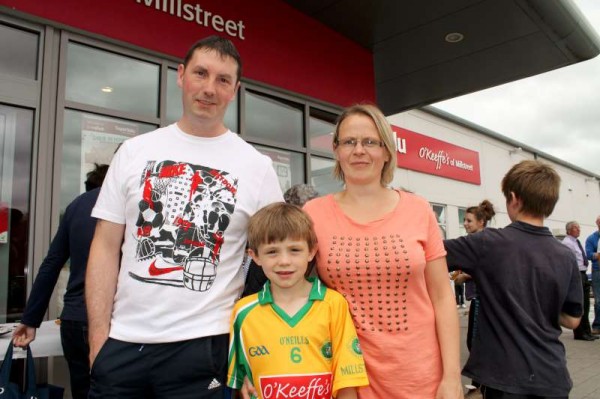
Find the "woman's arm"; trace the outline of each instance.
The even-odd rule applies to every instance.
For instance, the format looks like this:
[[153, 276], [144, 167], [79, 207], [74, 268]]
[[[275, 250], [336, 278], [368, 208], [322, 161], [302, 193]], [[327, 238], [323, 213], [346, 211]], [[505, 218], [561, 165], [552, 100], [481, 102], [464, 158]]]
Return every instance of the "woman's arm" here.
[[460, 370], [460, 335], [458, 317], [455, 304], [455, 299], [448, 281], [448, 270], [445, 258], [442, 257], [426, 262], [425, 275], [428, 293], [434, 309], [437, 336], [442, 359], [443, 373], [442, 380], [437, 392], [436, 399], [463, 399]]
[[352, 387], [348, 388], [344, 388], [339, 390], [336, 397], [338, 399], [356, 399], [357, 397], [357, 392], [356, 388]]

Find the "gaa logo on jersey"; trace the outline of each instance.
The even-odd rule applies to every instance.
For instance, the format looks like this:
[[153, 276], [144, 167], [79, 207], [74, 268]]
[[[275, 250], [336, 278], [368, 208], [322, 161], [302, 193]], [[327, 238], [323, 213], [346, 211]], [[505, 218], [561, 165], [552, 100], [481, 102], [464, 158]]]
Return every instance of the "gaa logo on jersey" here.
[[259, 379], [261, 393], [264, 399], [276, 399], [280, 398], [299, 399], [331, 399], [332, 389], [332, 373], [320, 373], [318, 374], [290, 375], [264, 376]]
[[260, 346], [256, 346], [250, 347], [248, 352], [249, 352], [250, 357], [269, 355], [270, 353], [266, 347], [267, 346], [262, 345]]

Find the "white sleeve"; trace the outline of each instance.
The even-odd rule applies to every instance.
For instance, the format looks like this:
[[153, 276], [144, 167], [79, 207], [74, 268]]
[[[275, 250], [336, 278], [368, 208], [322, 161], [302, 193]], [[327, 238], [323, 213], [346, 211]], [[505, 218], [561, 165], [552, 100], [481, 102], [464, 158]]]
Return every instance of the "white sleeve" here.
[[125, 224], [125, 207], [126, 203], [125, 178], [125, 160], [128, 159], [128, 151], [127, 142], [124, 143], [114, 156], [112, 160], [103, 183], [98, 199], [92, 211], [92, 216], [96, 218], [101, 219], [120, 224]]

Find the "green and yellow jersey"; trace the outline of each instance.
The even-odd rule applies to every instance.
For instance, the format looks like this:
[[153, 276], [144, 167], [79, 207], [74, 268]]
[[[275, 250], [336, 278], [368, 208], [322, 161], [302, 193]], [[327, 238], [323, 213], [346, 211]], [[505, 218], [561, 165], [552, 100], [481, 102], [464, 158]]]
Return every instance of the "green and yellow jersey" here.
[[232, 317], [229, 356], [228, 385], [235, 389], [241, 388], [245, 375], [250, 379], [259, 393], [259, 399], [295, 398], [328, 399], [336, 396], [337, 391], [343, 388], [366, 386], [368, 382], [362, 354], [347, 302], [338, 292], [326, 288], [318, 278], [311, 278], [312, 286], [307, 304], [292, 317], [288, 315], [274, 303], [268, 281], [259, 293], [243, 298], [235, 305]]

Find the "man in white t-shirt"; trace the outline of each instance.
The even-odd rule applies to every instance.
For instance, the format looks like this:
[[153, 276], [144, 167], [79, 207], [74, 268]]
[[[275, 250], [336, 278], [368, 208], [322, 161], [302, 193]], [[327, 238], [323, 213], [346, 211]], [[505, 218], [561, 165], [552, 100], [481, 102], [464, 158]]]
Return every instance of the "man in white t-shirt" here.
[[178, 85], [182, 88], [183, 115], [177, 123], [126, 141], [114, 157], [92, 215], [99, 219], [90, 253], [86, 278], [86, 301], [88, 310], [91, 371], [90, 398], [223, 398], [226, 380], [229, 318], [234, 302], [242, 290], [243, 280], [242, 266], [248, 218], [264, 205], [282, 200], [282, 194], [270, 159], [257, 151], [224, 125], [223, 118], [229, 103], [234, 99], [240, 84], [241, 61], [235, 46], [228, 39], [212, 36], [195, 43], [178, 69]]

